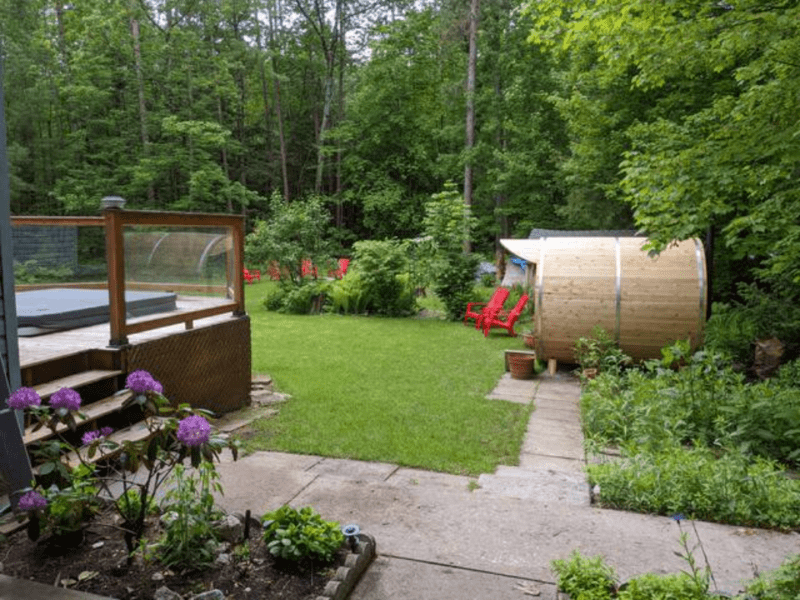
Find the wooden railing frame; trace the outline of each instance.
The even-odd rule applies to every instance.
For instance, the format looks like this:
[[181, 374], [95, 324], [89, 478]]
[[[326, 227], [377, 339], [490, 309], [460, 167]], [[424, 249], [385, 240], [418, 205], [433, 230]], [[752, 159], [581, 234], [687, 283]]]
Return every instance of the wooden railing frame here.
[[[244, 298], [244, 216], [218, 214], [124, 210], [119, 208], [104, 208], [102, 217], [50, 216], [11, 216], [12, 225], [71, 226], [104, 226], [107, 264], [107, 284], [109, 299], [110, 346], [117, 347], [128, 345], [128, 335], [184, 322], [187, 329], [191, 329], [195, 320], [230, 312], [237, 316], [245, 315]], [[228, 229], [232, 236], [234, 270], [229, 275], [232, 285], [232, 301], [215, 307], [183, 312], [177, 315], [171, 315], [128, 324], [126, 320], [125, 300], [124, 227], [133, 225], [179, 227], [220, 227]], [[130, 282], [133, 289], [139, 289], [143, 286], [138, 282]]]

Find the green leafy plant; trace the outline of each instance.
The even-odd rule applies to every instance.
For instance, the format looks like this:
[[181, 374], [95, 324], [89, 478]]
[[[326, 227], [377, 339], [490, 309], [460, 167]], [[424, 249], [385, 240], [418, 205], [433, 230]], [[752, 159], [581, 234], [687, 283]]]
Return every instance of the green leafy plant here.
[[99, 486], [98, 481], [94, 474], [94, 469], [85, 465], [79, 465], [71, 471], [69, 484], [60, 488], [54, 485], [45, 491], [43, 495], [47, 501], [47, 507], [44, 515], [46, 524], [55, 535], [65, 535], [80, 530], [86, 521], [99, 512], [100, 508], [100, 500], [98, 496]]
[[800, 595], [800, 553], [786, 559], [778, 569], [760, 575], [746, 586], [746, 598], [752, 598], [760, 600], [796, 600]]
[[[136, 488], [130, 488], [116, 500], [115, 505], [118, 512], [126, 523], [133, 523], [142, 512], [140, 491]], [[154, 498], [148, 498], [148, 505], [143, 513], [151, 515], [158, 511], [158, 506]]]
[[623, 367], [632, 364], [632, 359], [623, 353], [615, 339], [601, 326], [597, 325], [593, 328], [591, 336], [579, 338], [574, 345], [574, 352], [575, 358], [582, 369], [597, 369], [603, 371], [619, 372]]
[[599, 501], [604, 506], [640, 512], [668, 515], [682, 511], [692, 518], [731, 524], [782, 529], [791, 529], [800, 526], [800, 481], [787, 478], [777, 464], [762, 458], [751, 458], [731, 449], [718, 457], [712, 450], [699, 446], [687, 448], [677, 444], [643, 452], [634, 447], [623, 447], [623, 461], [587, 466], [590, 484], [599, 486]]
[[334, 250], [331, 238], [328, 234], [330, 216], [321, 199], [315, 196], [289, 203], [276, 191], [271, 198], [269, 206], [269, 219], [256, 222], [254, 231], [246, 237], [245, 256], [248, 263], [264, 265], [276, 263], [292, 284], [299, 284], [303, 279], [303, 262], [308, 261], [321, 267], [333, 260]]
[[606, 564], [602, 556], [584, 557], [577, 551], [573, 551], [568, 559], [559, 559], [552, 561], [551, 567], [557, 576], [557, 584], [559, 589], [567, 593], [575, 600], [610, 600], [614, 595], [617, 586], [615, 570]]
[[334, 554], [343, 544], [344, 538], [337, 522], [324, 521], [311, 507], [305, 507], [298, 510], [288, 506], [284, 506], [264, 515], [262, 519], [265, 525], [264, 539], [271, 554], [279, 558], [296, 561], [305, 558], [316, 558], [328, 563], [332, 559]]
[[389, 316], [409, 315], [413, 310], [414, 299], [408, 278], [402, 276], [408, 272], [408, 264], [405, 252], [401, 243], [389, 240], [378, 241], [366, 240], [354, 243], [354, 259], [349, 268], [358, 272], [363, 290], [364, 309], [371, 313]]
[[174, 486], [166, 493], [162, 506], [164, 526], [164, 533], [155, 543], [143, 545], [143, 553], [150, 558], [154, 557], [162, 564], [169, 567], [175, 566], [196, 569], [212, 563], [215, 559], [218, 540], [212, 523], [221, 517], [222, 512], [214, 507], [213, 492], [222, 493], [222, 488], [218, 481], [219, 477], [212, 463], [203, 461], [195, 469], [191, 470], [180, 464], [176, 465], [172, 478]]

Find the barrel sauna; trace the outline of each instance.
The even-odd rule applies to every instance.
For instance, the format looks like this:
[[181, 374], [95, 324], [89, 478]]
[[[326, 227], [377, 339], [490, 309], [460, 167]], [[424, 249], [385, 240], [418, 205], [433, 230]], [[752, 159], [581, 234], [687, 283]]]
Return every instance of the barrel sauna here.
[[642, 247], [647, 240], [641, 237], [543, 237], [534, 239], [500, 240], [507, 250], [529, 262], [528, 283], [534, 289], [537, 354], [540, 358], [574, 362], [574, 343], [578, 338], [591, 336], [593, 327], [600, 325], [615, 338], [624, 352], [637, 359], [660, 358], [660, 348], [677, 340], [690, 340], [693, 349], [702, 344], [707, 300], [706, 267], [702, 243], [695, 239], [674, 243], [652, 258]]

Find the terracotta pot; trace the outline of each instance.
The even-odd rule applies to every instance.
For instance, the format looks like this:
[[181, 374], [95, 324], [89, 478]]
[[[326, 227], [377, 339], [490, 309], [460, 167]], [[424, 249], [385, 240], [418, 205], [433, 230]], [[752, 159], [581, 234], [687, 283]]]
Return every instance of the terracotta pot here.
[[598, 369], [594, 368], [587, 368], [582, 371], [583, 376], [587, 379], [595, 379], [598, 373]]
[[523, 340], [525, 346], [531, 349], [535, 349], [536, 343], [536, 336], [532, 333], [528, 332], [522, 334]]
[[507, 355], [511, 377], [515, 379], [529, 379], [533, 376], [534, 366], [534, 356], [523, 354], [509, 354]]

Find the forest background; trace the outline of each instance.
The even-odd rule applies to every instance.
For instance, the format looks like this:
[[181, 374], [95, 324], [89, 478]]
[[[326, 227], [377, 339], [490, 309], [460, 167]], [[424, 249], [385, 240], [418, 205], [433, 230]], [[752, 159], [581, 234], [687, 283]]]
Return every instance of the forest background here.
[[429, 199], [455, 181], [478, 221], [471, 247], [491, 258], [501, 237], [526, 237], [531, 229], [637, 229], [648, 234], [656, 251], [675, 239], [700, 236], [713, 248], [715, 299], [734, 299], [737, 282], [752, 282], [787, 301], [800, 300], [800, 5], [796, 0], [680, 0], [672, 3], [643, 0], [81, 0], [0, 0], [0, 52], [3, 57], [12, 214], [96, 214], [103, 195], [125, 196], [129, 208], [240, 213], [254, 220], [269, 219], [272, 195], [296, 203], [314, 196], [327, 208], [333, 236], [345, 254], [355, 240], [417, 237]]

